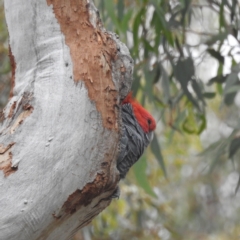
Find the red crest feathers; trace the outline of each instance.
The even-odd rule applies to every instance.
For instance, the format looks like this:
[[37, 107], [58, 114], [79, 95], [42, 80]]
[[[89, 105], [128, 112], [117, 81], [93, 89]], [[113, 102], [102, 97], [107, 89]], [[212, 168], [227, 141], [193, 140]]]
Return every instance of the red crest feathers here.
[[125, 98], [122, 103], [123, 104], [131, 103], [135, 117], [137, 120], [140, 126], [142, 127], [143, 131], [147, 133], [152, 131], [155, 130], [156, 126], [156, 124], [155, 120], [149, 112], [140, 105], [132, 96], [132, 92], [130, 92]]

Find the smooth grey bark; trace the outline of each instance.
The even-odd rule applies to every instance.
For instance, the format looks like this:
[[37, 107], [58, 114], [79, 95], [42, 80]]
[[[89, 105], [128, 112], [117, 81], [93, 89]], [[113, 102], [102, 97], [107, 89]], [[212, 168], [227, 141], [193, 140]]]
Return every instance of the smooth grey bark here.
[[[9, 43], [14, 61], [16, 65], [15, 74], [15, 83], [12, 96], [3, 112], [0, 128], [0, 240], [63, 239], [68, 239], [80, 228], [84, 226], [110, 203], [112, 194], [118, 182], [118, 172], [116, 168], [116, 157], [118, 153], [118, 147], [119, 131], [114, 131], [103, 126], [102, 116], [88, 94], [89, 90], [83, 81], [75, 81], [73, 71], [73, 65], [78, 63], [72, 60], [69, 46], [65, 43], [66, 38], [54, 13], [52, 5], [48, 5], [45, 0], [5, 0], [5, 7], [6, 19], [9, 32]], [[115, 88], [118, 93], [118, 101], [126, 95], [131, 85], [131, 76], [133, 64], [127, 48], [117, 38], [115, 34], [109, 33], [119, 50], [111, 66], [111, 73]], [[96, 10], [91, 1], [87, 1], [90, 21], [93, 26], [104, 32], [103, 28], [99, 27], [99, 21]]]

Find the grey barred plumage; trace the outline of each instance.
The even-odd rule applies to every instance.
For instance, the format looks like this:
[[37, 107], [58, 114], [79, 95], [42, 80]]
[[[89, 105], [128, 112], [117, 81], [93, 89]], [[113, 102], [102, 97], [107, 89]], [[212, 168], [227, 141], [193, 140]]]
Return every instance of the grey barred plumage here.
[[143, 153], [145, 149], [149, 144], [151, 140], [152, 136], [152, 132], [146, 133], [145, 133], [135, 117], [134, 114], [132, 106], [130, 103], [129, 103], [122, 105], [122, 136], [120, 142], [120, 153], [117, 160], [117, 167], [120, 173], [120, 178], [124, 178], [131, 167], [135, 162], [137, 162]]
[[[123, 101], [120, 108], [122, 121], [121, 124], [122, 130], [121, 128], [120, 149], [119, 154], [117, 160], [117, 168], [120, 174], [120, 179], [124, 178], [129, 170], [139, 159], [143, 153], [145, 149], [151, 141], [153, 136], [153, 132], [156, 127], [156, 123], [153, 117], [133, 98], [130, 92]], [[118, 186], [110, 198], [118, 198], [120, 194], [120, 190]]]

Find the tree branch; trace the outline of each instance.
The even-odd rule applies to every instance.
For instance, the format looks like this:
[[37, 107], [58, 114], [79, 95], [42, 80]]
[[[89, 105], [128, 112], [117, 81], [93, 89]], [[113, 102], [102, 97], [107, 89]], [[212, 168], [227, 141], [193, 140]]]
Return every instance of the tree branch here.
[[118, 143], [120, 128], [118, 108], [117, 106], [130, 90], [132, 79], [133, 62], [125, 45], [121, 43], [116, 35], [105, 31], [98, 16], [98, 12], [90, 0], [79, 1], [69, 0], [54, 1], [34, 0], [30, 2], [23, 0], [5, 1], [6, 20], [10, 37], [9, 43], [12, 55], [13, 79], [12, 96], [1, 117], [0, 136], [0, 224], [0, 239], [23, 240], [30, 239], [68, 239], [80, 228], [88, 223], [111, 202], [111, 195], [115, 190], [119, 179], [115, 160], [118, 153]]

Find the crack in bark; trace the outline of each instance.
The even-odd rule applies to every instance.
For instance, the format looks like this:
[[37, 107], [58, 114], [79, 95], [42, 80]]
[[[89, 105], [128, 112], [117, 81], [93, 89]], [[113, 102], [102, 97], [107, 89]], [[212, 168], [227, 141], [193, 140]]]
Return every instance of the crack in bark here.
[[24, 112], [23, 110], [22, 114], [21, 112], [15, 121], [10, 129], [10, 133], [13, 134], [16, 130], [23, 122], [28, 116], [30, 116], [33, 111], [34, 108], [29, 104], [25, 104], [23, 107]]
[[11, 74], [12, 72], [11, 81], [11, 88], [9, 96], [10, 99], [13, 95], [13, 91], [15, 84], [15, 78], [16, 64], [14, 56], [12, 53], [10, 45], [9, 46], [9, 56], [11, 68]]
[[18, 170], [18, 167], [12, 166], [12, 154], [10, 150], [11, 148], [15, 143], [11, 143], [6, 146], [6, 147], [2, 144], [0, 144], [0, 170], [4, 171], [3, 172], [5, 177], [6, 177]]

